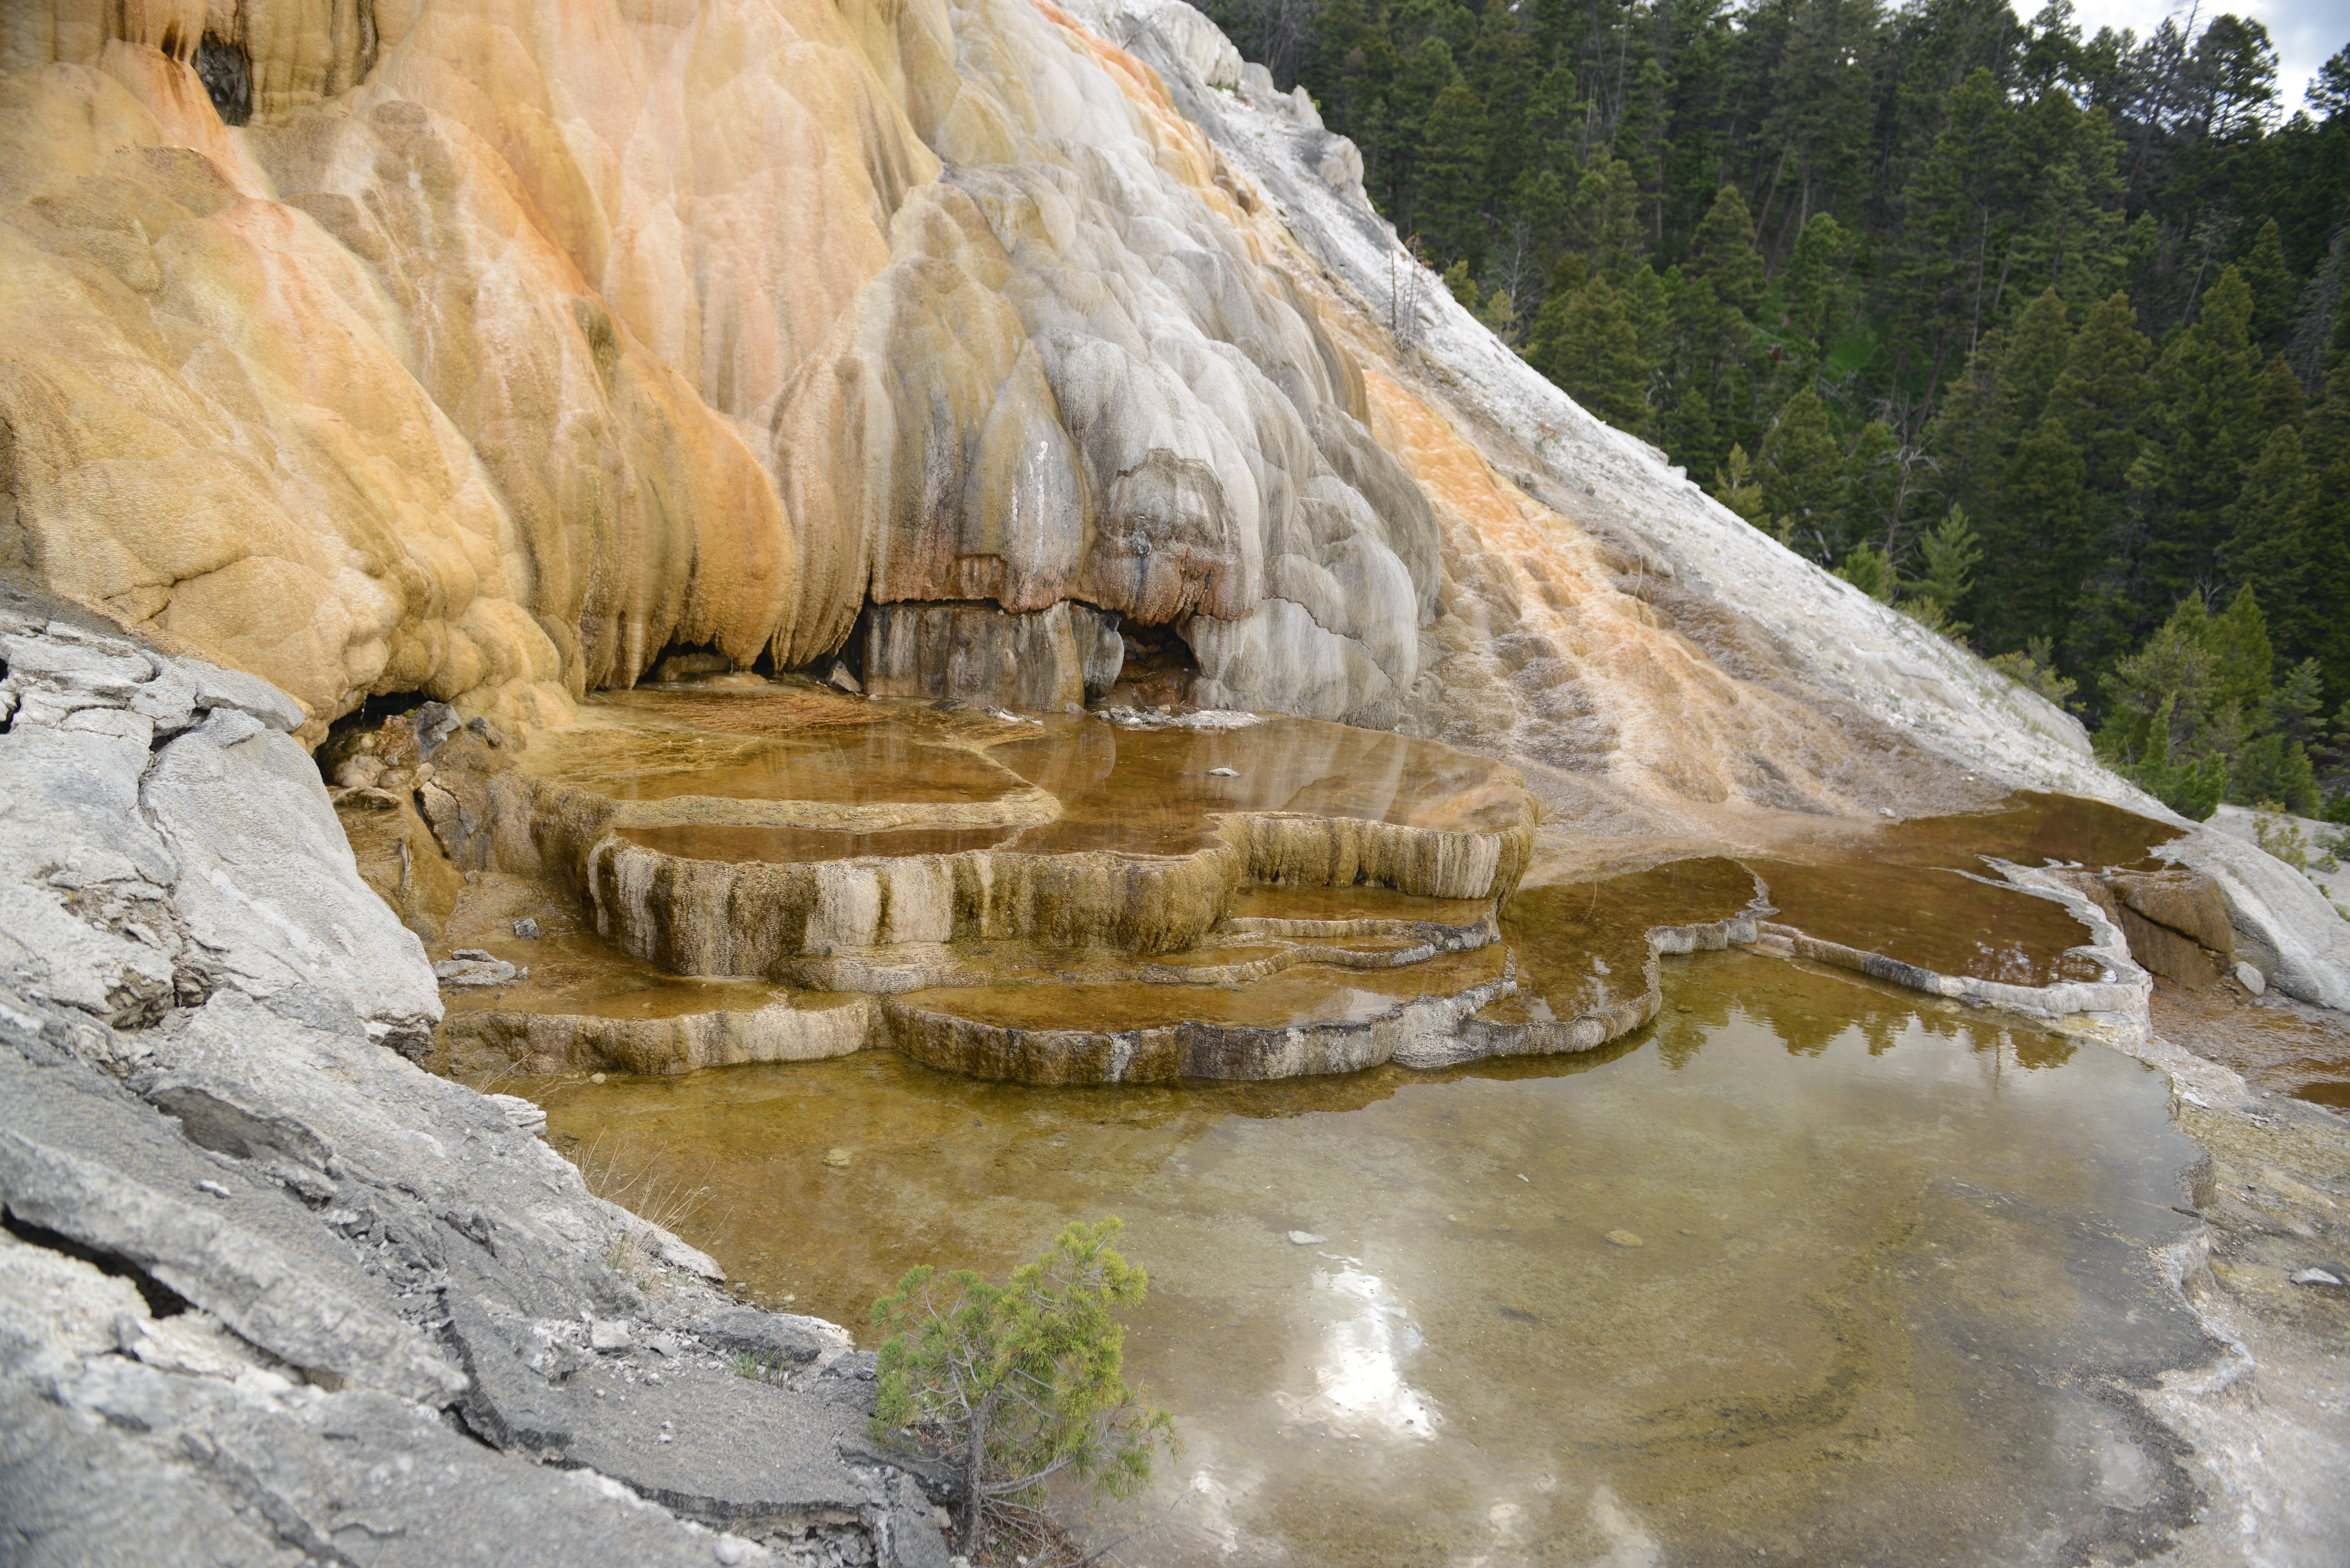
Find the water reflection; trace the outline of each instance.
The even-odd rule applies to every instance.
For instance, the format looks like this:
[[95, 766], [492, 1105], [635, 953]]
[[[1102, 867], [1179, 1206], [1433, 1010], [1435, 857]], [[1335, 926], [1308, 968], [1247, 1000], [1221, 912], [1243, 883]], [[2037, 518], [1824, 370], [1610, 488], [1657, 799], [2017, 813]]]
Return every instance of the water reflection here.
[[1128, 1336], [1128, 1366], [1179, 1418], [1188, 1450], [1142, 1511], [1165, 1521], [1121, 1557], [1134, 1563], [1366, 1564], [1805, 1561], [2056, 1563], [2159, 1538], [2191, 1497], [2174, 1455], [2148, 1440], [2125, 1389], [2207, 1348], [2148, 1266], [2147, 1250], [2181, 1233], [2178, 1177], [2194, 1151], [2168, 1125], [2162, 1079], [2126, 1058], [1838, 973], [1731, 952], [1669, 961], [1659, 1023], [1590, 1055], [1265, 1084], [1040, 1090], [931, 1074], [888, 1055], [548, 1090], [556, 1136], [604, 1136], [641, 1159], [691, 1162], [717, 1193], [691, 1236], [774, 1300], [862, 1325], [867, 1303], [910, 1262], [963, 1263], [1000, 1274], [1073, 1217], [1117, 1211], [1152, 1283]]
[[1311, 1288], [1336, 1295], [1321, 1354], [1314, 1367], [1318, 1390], [1306, 1399], [1277, 1392], [1273, 1397], [1300, 1423], [1318, 1425], [1340, 1436], [1369, 1428], [1377, 1434], [1403, 1438], [1433, 1439], [1440, 1418], [1427, 1397], [1404, 1380], [1403, 1366], [1426, 1341], [1386, 1283], [1377, 1276], [1347, 1264], [1335, 1272], [1316, 1272]]

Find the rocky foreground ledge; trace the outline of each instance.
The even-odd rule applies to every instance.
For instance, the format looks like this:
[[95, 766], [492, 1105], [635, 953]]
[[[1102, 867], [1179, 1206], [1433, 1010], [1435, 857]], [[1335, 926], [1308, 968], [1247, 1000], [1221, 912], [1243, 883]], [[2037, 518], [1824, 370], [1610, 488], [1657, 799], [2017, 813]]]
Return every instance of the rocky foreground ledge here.
[[867, 1445], [872, 1365], [835, 1324], [743, 1309], [711, 1288], [712, 1261], [587, 1190], [577, 1169], [539, 1141], [536, 1108], [436, 1078], [412, 1064], [441, 1010], [421, 945], [362, 883], [310, 759], [290, 735], [305, 715], [251, 677], [156, 653], [68, 610], [0, 596], [0, 1558], [13, 1563], [792, 1563], [945, 1568], [937, 1486]]

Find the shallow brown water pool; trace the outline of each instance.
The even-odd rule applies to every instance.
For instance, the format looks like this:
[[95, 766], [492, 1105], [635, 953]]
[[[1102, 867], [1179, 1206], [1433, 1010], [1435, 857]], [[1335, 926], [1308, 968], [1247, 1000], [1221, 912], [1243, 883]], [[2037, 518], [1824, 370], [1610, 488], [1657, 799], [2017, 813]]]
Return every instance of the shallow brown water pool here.
[[2210, 1349], [2149, 1266], [2148, 1250], [2183, 1232], [2179, 1176], [2196, 1151], [2168, 1123], [2164, 1080], [2127, 1057], [1833, 972], [1736, 952], [1667, 961], [1659, 1022], [1595, 1054], [1255, 1085], [1041, 1089], [963, 1079], [888, 1054], [546, 1088], [555, 1138], [599, 1138], [602, 1158], [712, 1187], [711, 1203], [682, 1229], [768, 1302], [862, 1326], [870, 1300], [916, 1262], [1003, 1272], [1072, 1219], [1117, 1212], [1151, 1293], [1129, 1321], [1128, 1367], [1177, 1417], [1187, 1445], [1140, 1511], [1157, 1523], [1120, 1552], [1128, 1563], [2053, 1563], [2150, 1550], [2193, 1503], [2183, 1472], [2126, 1390]]

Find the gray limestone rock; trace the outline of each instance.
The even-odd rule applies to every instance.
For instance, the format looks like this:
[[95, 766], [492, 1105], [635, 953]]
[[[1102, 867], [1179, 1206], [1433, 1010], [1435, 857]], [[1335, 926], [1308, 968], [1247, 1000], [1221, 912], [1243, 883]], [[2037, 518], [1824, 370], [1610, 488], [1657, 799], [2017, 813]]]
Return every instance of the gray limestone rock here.
[[140, 1564], [140, 1568], [214, 1568], [223, 1562], [295, 1568], [311, 1560], [300, 1547], [278, 1538], [235, 1494], [214, 1485], [182, 1457], [112, 1424], [100, 1413], [63, 1408], [16, 1380], [0, 1379], [0, 1560], [20, 1568], [78, 1568], [99, 1563]]
[[602, 1363], [572, 1377], [563, 1387], [576, 1425], [565, 1458], [624, 1481], [638, 1492], [690, 1517], [745, 1534], [858, 1520], [888, 1502], [838, 1455], [840, 1444], [861, 1436], [864, 1422], [858, 1412], [831, 1400], [722, 1372], [689, 1367], [663, 1371], [659, 1384], [629, 1376], [623, 1364]]
[[523, 972], [513, 963], [492, 957], [460, 957], [436, 962], [432, 966], [433, 976], [443, 985], [463, 988], [494, 987], [514, 983]]
[[826, 1354], [848, 1351], [849, 1338], [837, 1326], [818, 1318], [773, 1314], [748, 1308], [735, 1308], [701, 1315], [673, 1317], [670, 1322], [677, 1330], [692, 1334], [720, 1355], [774, 1356], [789, 1367], [811, 1366]]
[[162, 748], [140, 784], [139, 802], [181, 865], [174, 908], [189, 936], [203, 948], [220, 982], [258, 996], [302, 983], [322, 985], [341, 994], [377, 1035], [396, 1045], [421, 1045], [441, 1016], [438, 994], [423, 967], [421, 943], [358, 877], [355, 862], [314, 765], [297, 745], [241, 710], [224, 710]]
[[21, 716], [0, 740], [0, 981], [26, 994], [51, 999], [111, 1023], [149, 1022], [172, 1002], [185, 945], [164, 904], [180, 871], [176, 860], [138, 812], [138, 786], [149, 755], [144, 745], [120, 736], [44, 728]]
[[231, 1526], [196, 1542], [203, 1555], [178, 1546], [143, 1513], [66, 1493], [55, 1470], [25, 1473], [26, 1486], [54, 1511], [44, 1524], [69, 1526], [83, 1554], [56, 1561], [226, 1562], [212, 1552], [243, 1540], [255, 1562], [317, 1560], [435, 1568], [447, 1564], [695, 1564], [712, 1563], [712, 1538], [593, 1471], [550, 1469], [483, 1447], [451, 1431], [428, 1411], [379, 1393], [327, 1394], [258, 1375], [234, 1384], [172, 1376], [118, 1357], [83, 1363], [46, 1381], [55, 1412], [31, 1411], [50, 1432], [79, 1427], [85, 1449], [106, 1426], [139, 1438], [105, 1443], [101, 1462], [135, 1446], [149, 1479], [138, 1489], [166, 1503], [182, 1498], [186, 1522]]
[[2157, 851], [2161, 857], [2200, 872], [2217, 885], [2235, 940], [2233, 956], [2262, 971], [2264, 982], [2302, 1002], [2339, 1009], [2350, 1006], [2350, 924], [2339, 919], [2323, 894], [2306, 877], [2253, 846], [2207, 826]]
[[165, 661], [167, 670], [188, 680], [194, 688], [196, 706], [208, 711], [234, 711], [255, 718], [274, 731], [290, 735], [308, 719], [299, 703], [265, 680], [246, 673], [216, 666], [193, 658], [177, 658]]
[[470, 1429], [497, 1449], [558, 1455], [567, 1448], [573, 1436], [572, 1402], [528, 1361], [528, 1353], [514, 1334], [494, 1323], [480, 1303], [466, 1292], [451, 1289], [441, 1293], [449, 1321], [443, 1337], [470, 1380], [456, 1407]]
[[186, 1137], [199, 1146], [236, 1158], [279, 1158], [324, 1172], [332, 1156], [331, 1147], [314, 1130], [274, 1103], [265, 1092], [245, 1083], [212, 1075], [182, 1072], [162, 1075], [142, 1087], [143, 1098], [180, 1123]]
[[951, 1568], [951, 1558], [923, 1487], [910, 1474], [889, 1475], [886, 1483], [889, 1506], [875, 1528], [877, 1555], [885, 1568]]
[[0, 1093], [12, 1106], [11, 1124], [0, 1132], [0, 1199], [17, 1220], [59, 1233], [99, 1253], [122, 1260], [225, 1322], [244, 1338], [297, 1366], [439, 1404], [463, 1386], [462, 1375], [427, 1345], [298, 1203], [274, 1183], [256, 1180], [178, 1137], [177, 1126], [68, 1066], [36, 1068], [15, 1050], [0, 1049]]

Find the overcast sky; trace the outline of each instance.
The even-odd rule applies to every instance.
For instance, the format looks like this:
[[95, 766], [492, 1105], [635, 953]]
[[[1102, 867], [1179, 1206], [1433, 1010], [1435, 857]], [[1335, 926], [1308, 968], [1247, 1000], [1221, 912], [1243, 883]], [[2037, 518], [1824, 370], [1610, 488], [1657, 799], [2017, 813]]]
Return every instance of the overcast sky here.
[[[2206, 0], [2199, 14], [2204, 18], [2225, 12], [2259, 18], [2269, 29], [2280, 57], [2280, 94], [2286, 115], [2300, 106], [2309, 80], [2326, 59], [2350, 40], [2350, 0]], [[2156, 0], [2074, 0], [2076, 18], [2087, 37], [2103, 26], [2134, 29], [2142, 39], [2168, 15], [2187, 16], [2188, 4], [2170, 5]], [[2035, 0], [2014, 0], [2017, 15], [2027, 19], [2040, 7]]]

